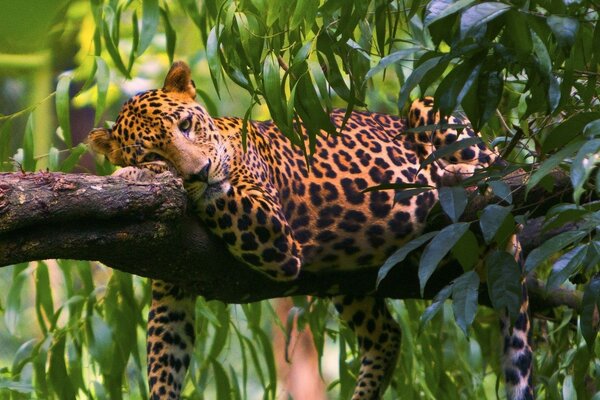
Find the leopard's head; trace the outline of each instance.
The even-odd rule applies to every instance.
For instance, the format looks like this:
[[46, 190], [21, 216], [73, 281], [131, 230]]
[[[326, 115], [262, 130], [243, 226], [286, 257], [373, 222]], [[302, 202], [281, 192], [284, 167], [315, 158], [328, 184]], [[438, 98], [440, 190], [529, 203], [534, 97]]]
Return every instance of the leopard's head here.
[[105, 155], [111, 163], [121, 166], [143, 166], [147, 163], [162, 161], [166, 162], [175, 169], [186, 182], [202, 182], [209, 185], [224, 181], [227, 177], [227, 147], [213, 120], [204, 108], [195, 101], [196, 91], [189, 66], [183, 62], [175, 62], [170, 69], [162, 88], [143, 92], [133, 97], [124, 104], [115, 123], [110, 129], [100, 128], [95, 129], [89, 134], [88, 141], [92, 149], [96, 152]]

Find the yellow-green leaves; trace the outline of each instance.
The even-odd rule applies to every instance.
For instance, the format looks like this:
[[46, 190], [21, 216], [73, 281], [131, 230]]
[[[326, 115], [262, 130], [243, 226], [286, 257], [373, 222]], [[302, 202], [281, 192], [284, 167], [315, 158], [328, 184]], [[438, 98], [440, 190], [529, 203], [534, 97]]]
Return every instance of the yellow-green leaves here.
[[[160, 13], [159, 2], [158, 0], [142, 0], [143, 8], [141, 32], [139, 42], [137, 49], [137, 54], [138, 56], [142, 55], [149, 46], [157, 31]], [[137, 30], [137, 26], [133, 28]]]
[[58, 81], [56, 91], [55, 102], [58, 121], [61, 132], [61, 136], [68, 147], [72, 147], [72, 142], [70, 122], [70, 98], [69, 89], [72, 78], [70, 75], [62, 75]]

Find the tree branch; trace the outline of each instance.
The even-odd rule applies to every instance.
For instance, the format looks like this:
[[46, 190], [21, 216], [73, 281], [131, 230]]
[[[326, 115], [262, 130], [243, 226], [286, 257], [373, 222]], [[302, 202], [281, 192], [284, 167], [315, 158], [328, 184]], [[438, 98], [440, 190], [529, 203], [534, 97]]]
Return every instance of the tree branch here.
[[[233, 258], [219, 240], [205, 230], [188, 210], [186, 196], [180, 180], [169, 174], [162, 174], [149, 182], [131, 182], [120, 178], [56, 173], [0, 174], [0, 266], [51, 258], [97, 260], [116, 269], [142, 276], [166, 280], [180, 285], [191, 292], [229, 303], [241, 303], [283, 296], [309, 294], [319, 296], [374, 293], [377, 269], [371, 268], [351, 271], [303, 272], [297, 280], [285, 283], [272, 281]], [[505, 178], [512, 190], [515, 207], [537, 215], [570, 193], [569, 177], [560, 170], [553, 174], [555, 182], [552, 196], [537, 188], [531, 191], [526, 203], [524, 195], [525, 173], [515, 173]], [[376, 291], [376, 295], [394, 298], [420, 298], [417, 270], [420, 255], [417, 250], [400, 266], [394, 268]], [[552, 307], [563, 304], [579, 309], [578, 293], [560, 291], [559, 301], [545, 291], [538, 281], [532, 280], [533, 302], [541, 307]], [[431, 298], [442, 288], [463, 272], [457, 262], [449, 261], [436, 271], [426, 287], [424, 298]], [[496, 201], [491, 193], [471, 198], [465, 218], [471, 219], [488, 204]], [[524, 232], [521, 238], [526, 248], [530, 242], [540, 239], [540, 228]], [[480, 301], [488, 304], [487, 294], [481, 293]], [[431, 224], [431, 229], [444, 222], [439, 219]]]

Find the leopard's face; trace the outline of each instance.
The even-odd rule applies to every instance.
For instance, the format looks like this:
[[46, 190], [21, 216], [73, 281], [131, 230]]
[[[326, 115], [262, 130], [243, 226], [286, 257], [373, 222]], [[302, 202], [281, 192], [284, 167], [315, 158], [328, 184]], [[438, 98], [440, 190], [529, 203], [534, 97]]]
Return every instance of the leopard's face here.
[[213, 120], [202, 106], [195, 102], [195, 89], [189, 75], [189, 68], [184, 63], [181, 68], [172, 68], [162, 89], [146, 91], [135, 96], [124, 104], [112, 129], [95, 129], [90, 135], [90, 144], [95, 151], [104, 155], [114, 164], [122, 166], [141, 166], [164, 161], [171, 167], [190, 185], [216, 185], [228, 180], [228, 157], [227, 144], [216, 127]]

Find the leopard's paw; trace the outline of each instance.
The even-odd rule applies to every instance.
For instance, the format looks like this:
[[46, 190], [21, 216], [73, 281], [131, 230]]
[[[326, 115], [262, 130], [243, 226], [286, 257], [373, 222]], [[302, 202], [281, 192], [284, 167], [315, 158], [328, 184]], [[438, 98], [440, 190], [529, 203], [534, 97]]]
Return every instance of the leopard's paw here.
[[155, 179], [156, 173], [148, 169], [130, 166], [127, 167], [121, 168], [114, 172], [112, 176], [126, 179], [131, 181], [140, 182], [146, 182]]

